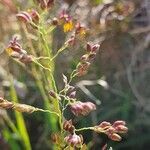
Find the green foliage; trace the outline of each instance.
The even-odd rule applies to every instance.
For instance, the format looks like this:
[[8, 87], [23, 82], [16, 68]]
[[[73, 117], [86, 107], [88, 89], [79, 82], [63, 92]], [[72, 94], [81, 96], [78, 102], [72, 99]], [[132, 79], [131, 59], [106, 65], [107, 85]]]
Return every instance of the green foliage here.
[[[29, 150], [33, 149], [31, 147], [29, 136], [26, 128], [26, 127], [23, 115], [19, 112], [15, 111], [15, 116], [18, 130], [22, 140], [22, 144], [24, 145], [24, 149]], [[13, 79], [11, 76], [10, 80], [11, 80], [10, 96], [12, 101], [17, 103], [18, 101], [17, 95], [14, 87]]]

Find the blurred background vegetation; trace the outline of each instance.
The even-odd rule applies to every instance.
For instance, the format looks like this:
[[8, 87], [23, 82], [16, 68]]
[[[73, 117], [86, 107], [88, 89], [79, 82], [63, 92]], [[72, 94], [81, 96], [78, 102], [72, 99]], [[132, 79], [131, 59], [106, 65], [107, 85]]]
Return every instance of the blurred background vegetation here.
[[[74, 84], [78, 90], [78, 99], [88, 100], [97, 103], [97, 111], [89, 115], [85, 118], [73, 118], [77, 127], [91, 126], [103, 121], [113, 121], [121, 119], [126, 121], [129, 129], [128, 133], [121, 142], [113, 142], [103, 135], [98, 135], [91, 132], [82, 133], [91, 150], [96, 150], [106, 143], [115, 150], [141, 150], [150, 148], [150, 97], [150, 38], [150, 1], [148, 0], [100, 0], [55, 0], [55, 7], [50, 10], [49, 15], [53, 17], [58, 15], [61, 10], [67, 9], [73, 17], [86, 25], [89, 30], [88, 35], [88, 39], [92, 41], [99, 42], [101, 45], [100, 51], [86, 76], [74, 80]], [[20, 66], [16, 64], [13, 60], [9, 59], [4, 50], [12, 36], [16, 33], [22, 35], [21, 40], [26, 50], [28, 47], [27, 38], [31, 38], [36, 46], [36, 36], [32, 35], [25, 37], [21, 27], [16, 19], [15, 14], [19, 11], [37, 7], [33, 1], [19, 0], [0, 0], [0, 86], [0, 95], [15, 101], [19, 98], [19, 102], [30, 104], [36, 106], [43, 107], [43, 99], [33, 78]], [[52, 149], [51, 144], [51, 132], [56, 130], [51, 121], [50, 124], [44, 116], [40, 113], [29, 115], [17, 113], [12, 113], [12, 111], [7, 111], [0, 109], [0, 149], [5, 150], [11, 149], [16, 150], [24, 149], [23, 146], [24, 141], [28, 150], [31, 144], [32, 149], [40, 150]], [[62, 89], [62, 73], [67, 74], [71, 72], [70, 68], [74, 68], [76, 63], [83, 53], [80, 44], [75, 47], [64, 51], [55, 61], [55, 76], [58, 88]], [[52, 44], [54, 53], [61, 47], [68, 35], [64, 34], [61, 28], [57, 28], [49, 39]], [[22, 136], [20, 138], [16, 133], [16, 124]], [[13, 76], [13, 81], [10, 83], [10, 76]], [[66, 114], [68, 118], [74, 117]]]

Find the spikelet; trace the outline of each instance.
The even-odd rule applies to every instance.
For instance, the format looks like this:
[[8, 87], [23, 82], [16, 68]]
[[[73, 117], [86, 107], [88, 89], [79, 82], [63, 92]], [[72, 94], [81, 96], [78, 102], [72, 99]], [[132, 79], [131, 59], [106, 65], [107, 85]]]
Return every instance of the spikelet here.
[[32, 113], [36, 111], [37, 109], [34, 107], [29, 105], [23, 104], [15, 104], [13, 108], [15, 110], [21, 112]]
[[1, 97], [0, 98], [0, 108], [7, 109], [11, 109], [21, 112], [32, 113], [38, 110], [39, 109], [32, 106], [29, 105], [16, 103], [10, 102], [6, 100]]

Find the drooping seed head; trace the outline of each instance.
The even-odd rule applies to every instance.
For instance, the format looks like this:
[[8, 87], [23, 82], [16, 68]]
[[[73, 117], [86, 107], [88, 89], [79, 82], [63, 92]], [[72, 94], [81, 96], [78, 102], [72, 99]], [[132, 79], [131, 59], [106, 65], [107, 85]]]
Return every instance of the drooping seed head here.
[[74, 99], [76, 96], [76, 91], [72, 91], [68, 96], [70, 98]]
[[74, 130], [75, 128], [72, 123], [72, 120], [66, 121], [68, 120], [64, 121], [63, 125], [63, 129], [71, 133], [72, 135], [74, 132]]
[[109, 122], [104, 121], [98, 125], [100, 127], [105, 129], [106, 128], [110, 127], [111, 125], [111, 123]]
[[86, 48], [87, 52], [91, 52], [92, 50], [92, 46], [90, 42], [87, 42]]
[[96, 108], [95, 104], [94, 104], [90, 102], [81, 102], [79, 101], [73, 104], [71, 104], [71, 110], [73, 114], [77, 116], [82, 115], [84, 116], [87, 115], [92, 111], [96, 109]]
[[122, 120], [118, 120], [114, 122], [113, 125], [115, 127], [117, 127], [119, 125], [126, 125], [126, 122]]
[[19, 13], [15, 16], [19, 19], [19, 20], [25, 22], [25, 23], [33, 21], [32, 20], [31, 15], [27, 12], [23, 11]]
[[75, 134], [71, 135], [69, 135], [64, 138], [66, 139], [64, 139], [67, 144], [73, 147], [81, 147], [83, 140], [84, 139], [80, 138], [82, 137]]
[[57, 26], [59, 21], [58, 22], [58, 18], [54, 17], [52, 20], [52, 25]]
[[39, 13], [35, 10], [33, 10], [35, 9], [31, 10], [30, 15], [32, 19], [33, 22], [38, 23], [40, 18], [40, 17]]
[[115, 141], [121, 141], [122, 137], [121, 139], [121, 136], [116, 133], [112, 133], [114, 134], [110, 134], [108, 137], [112, 140]]
[[94, 53], [98, 52], [96, 51], [99, 50], [100, 46], [99, 44], [95, 44], [92, 46], [92, 50], [90, 50]]
[[128, 129], [126, 126], [122, 125], [118, 125], [116, 128], [115, 126], [116, 132], [121, 133], [127, 133]]

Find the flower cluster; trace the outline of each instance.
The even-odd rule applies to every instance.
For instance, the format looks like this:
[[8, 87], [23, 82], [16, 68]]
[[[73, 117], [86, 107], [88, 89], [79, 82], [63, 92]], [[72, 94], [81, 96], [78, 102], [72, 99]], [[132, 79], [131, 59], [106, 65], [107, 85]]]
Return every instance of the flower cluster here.
[[6, 47], [6, 52], [12, 57], [16, 59], [17, 59], [23, 63], [28, 63], [32, 62], [32, 56], [27, 54], [28, 53], [24, 50], [23, 49], [19, 43], [17, 41], [17, 37], [14, 37], [10, 42], [7, 48]]
[[126, 125], [125, 121], [119, 120], [117, 121], [116, 121], [112, 124], [109, 122], [104, 121], [97, 126], [94, 127], [94, 131], [98, 132], [102, 133], [101, 132], [106, 134], [111, 140], [116, 141], [120, 141], [122, 139], [120, 135], [118, 134], [121, 133], [127, 133], [128, 129], [125, 125]]
[[72, 113], [76, 116], [77, 116], [84, 115], [82, 116], [88, 115], [91, 111], [96, 110], [96, 108], [95, 104], [94, 104], [91, 102], [84, 102], [78, 101], [70, 105]]
[[66, 141], [66, 143], [73, 147], [79, 147], [77, 148], [81, 147], [82, 143], [83, 143], [83, 139], [82, 135], [77, 135], [74, 133], [75, 134], [71, 134], [67, 136], [66, 136], [64, 140]]
[[87, 53], [88, 54], [83, 55], [81, 58], [81, 60], [77, 67], [76, 71], [78, 76], [82, 76], [86, 74], [88, 69], [90, 65], [92, 60], [95, 58], [96, 54], [99, 49], [100, 45], [99, 44], [95, 44], [87, 43], [87, 49], [86, 47]]

